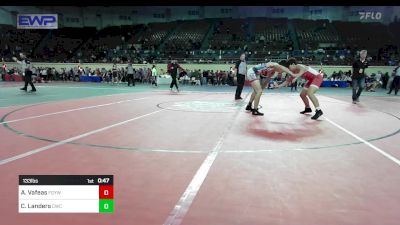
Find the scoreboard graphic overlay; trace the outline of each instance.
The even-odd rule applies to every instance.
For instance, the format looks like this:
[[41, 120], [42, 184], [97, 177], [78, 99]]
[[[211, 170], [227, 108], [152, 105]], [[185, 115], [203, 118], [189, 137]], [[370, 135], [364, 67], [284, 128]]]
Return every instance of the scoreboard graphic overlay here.
[[18, 205], [19, 213], [114, 213], [114, 198], [113, 175], [19, 175], [19, 190], [18, 188], [19, 201]]

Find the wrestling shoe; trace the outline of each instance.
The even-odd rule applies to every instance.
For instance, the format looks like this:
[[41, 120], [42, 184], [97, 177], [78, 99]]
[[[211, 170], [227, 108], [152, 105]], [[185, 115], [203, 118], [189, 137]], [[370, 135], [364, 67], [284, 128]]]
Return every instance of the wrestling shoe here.
[[312, 109], [310, 108], [305, 108], [305, 110], [300, 112], [300, 114], [303, 114], [312, 112]]
[[253, 111], [253, 107], [252, 109], [251, 105], [247, 105], [246, 108], [247, 111]]
[[316, 120], [322, 115], [323, 115], [323, 114], [322, 110], [316, 110], [316, 111], [315, 115], [311, 117], [311, 119]]
[[259, 113], [258, 109], [253, 109], [252, 111], [252, 115], [264, 116], [263, 115], [265, 114], [260, 112]]

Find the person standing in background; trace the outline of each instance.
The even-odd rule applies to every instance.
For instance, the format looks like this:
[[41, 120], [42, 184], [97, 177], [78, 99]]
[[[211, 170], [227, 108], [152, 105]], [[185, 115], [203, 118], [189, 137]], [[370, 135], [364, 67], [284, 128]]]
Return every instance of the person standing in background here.
[[153, 87], [153, 83], [157, 88], [157, 70], [155, 65], [153, 65], [152, 68], [151, 72], [152, 80], [152, 85]]
[[48, 78], [47, 69], [45, 68], [43, 68], [41, 72], [41, 75], [45, 83], [47, 83]]
[[5, 62], [4, 63], [4, 58], [2, 58], [2, 63], [1, 76], [3, 81], [5, 81], [5, 76], [7, 72], [7, 66]]
[[32, 81], [32, 77], [31, 64], [29, 58], [28, 60], [26, 56], [24, 53], [20, 53], [20, 55], [21, 61], [20, 61], [15, 57], [13, 57], [13, 60], [19, 64], [21, 65], [21, 69], [24, 76], [25, 83], [24, 87], [19, 90], [27, 91], [27, 88], [28, 84], [32, 87], [31, 92], [36, 92], [36, 89]]
[[400, 62], [398, 62], [398, 66], [394, 69], [393, 73], [394, 77], [393, 80], [390, 85], [390, 89], [388, 93], [386, 93], [390, 95], [393, 89], [395, 90], [395, 95], [397, 95], [398, 91], [400, 88]]
[[127, 77], [128, 85], [129, 87], [132, 82], [132, 86], [135, 86], [134, 71], [133, 66], [132, 68], [132, 64], [133, 63], [129, 62], [127, 68]]
[[173, 86], [175, 85], [178, 92], [179, 92], [179, 89], [177, 84], [177, 80], [178, 68], [182, 70], [184, 70], [177, 62], [176, 60], [172, 60], [170, 64], [168, 64], [167, 69], [168, 73], [171, 75], [172, 79], [172, 81], [170, 85], [170, 90], [172, 91]]
[[36, 82], [38, 78], [38, 75], [36, 67], [32, 66], [31, 72], [32, 70], [32, 76], [35, 80]]
[[112, 83], [117, 83], [118, 81], [118, 70], [117, 65], [115, 62], [112, 67]]
[[355, 104], [359, 102], [359, 98], [365, 85], [365, 69], [368, 68], [368, 63], [366, 59], [367, 55], [367, 50], [361, 50], [360, 53], [360, 58], [354, 62], [352, 68], [353, 66], [352, 86], [353, 93], [352, 96], [353, 104]]
[[382, 76], [382, 87], [383, 89], [387, 89], [388, 85], [389, 76], [387, 72]]
[[246, 76], [247, 68], [247, 64], [245, 58], [245, 53], [242, 53], [240, 57], [240, 60], [237, 61], [233, 68], [234, 72], [235, 75], [236, 73], [237, 79], [237, 87], [235, 95], [235, 100], [240, 100], [242, 99], [241, 95], [244, 85]]
[[208, 71], [207, 70], [203, 70], [202, 75], [202, 79], [201, 77], [202, 80], [201, 85], [208, 85]]
[[122, 67], [119, 72], [119, 83], [125, 82], [127, 77], [126, 75], [126, 71], [125, 68]]

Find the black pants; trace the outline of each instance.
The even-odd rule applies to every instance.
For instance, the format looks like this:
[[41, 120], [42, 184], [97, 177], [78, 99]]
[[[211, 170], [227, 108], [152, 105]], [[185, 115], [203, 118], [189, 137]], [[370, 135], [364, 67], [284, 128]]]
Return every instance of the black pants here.
[[176, 77], [177, 79], [176, 75], [174, 76], [170, 76], [172, 77], [172, 81], [170, 85], [171, 90], [175, 84], [177, 91], [178, 89], [177, 81]]
[[353, 93], [352, 97], [353, 101], [357, 100], [360, 96], [365, 86], [365, 77], [360, 77], [362, 78], [353, 78], [352, 81], [352, 85]]
[[30, 85], [33, 91], [36, 91], [36, 89], [32, 81], [32, 74], [28, 72], [25, 75], [24, 81], [25, 79], [25, 84], [23, 89], [27, 90], [28, 84]]
[[133, 74], [128, 74], [127, 77], [128, 85], [129, 87], [131, 82], [133, 86], [135, 86], [135, 82]]
[[152, 84], [153, 86], [153, 83], [156, 87], [157, 85], [157, 76], [153, 76], [152, 79], [153, 77]]
[[391, 93], [394, 88], [395, 92], [396, 96], [400, 88], [400, 76], [395, 76], [390, 87], [390, 89], [388, 93], [389, 94]]
[[243, 88], [245, 81], [245, 75], [239, 74], [237, 76], [237, 87], [236, 91], [235, 98], [236, 99], [240, 98]]
[[211, 79], [211, 84], [214, 85], [214, 78], [212, 77], [207, 77], [207, 85]]
[[233, 86], [234, 86], [234, 84], [233, 77], [229, 76], [228, 77], [227, 81], [228, 85]]
[[385, 76], [382, 80], [382, 88], [385, 89], [387, 88], [388, 80]]

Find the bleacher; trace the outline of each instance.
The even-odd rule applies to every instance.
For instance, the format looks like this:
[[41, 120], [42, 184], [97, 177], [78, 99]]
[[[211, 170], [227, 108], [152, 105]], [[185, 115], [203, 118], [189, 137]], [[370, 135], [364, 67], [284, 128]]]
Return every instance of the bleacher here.
[[399, 40], [400, 38], [400, 22], [393, 22], [395, 23], [390, 23], [388, 26], [388, 28], [389, 32], [393, 35], [396, 40]]
[[297, 37], [299, 41], [300, 49], [307, 49], [307, 50], [319, 48], [319, 43], [323, 43], [338, 44], [340, 40], [338, 33], [332, 25], [328, 20], [310, 20], [294, 19], [293, 21], [296, 31]]
[[160, 45], [169, 32], [175, 28], [176, 28], [177, 23], [175, 22], [171, 22], [169, 23], [155, 23], [149, 24], [143, 34], [139, 37], [135, 43], [136, 44], [141, 44], [141, 49], [152, 50], [157, 49]]
[[254, 32], [253, 41], [249, 44], [249, 48], [253, 53], [253, 57], [262, 58], [274, 58], [279, 57], [281, 51], [288, 50], [291, 46], [292, 41], [290, 40], [288, 26], [288, 20], [285, 18], [255, 18], [252, 22], [254, 25]]
[[181, 50], [188, 51], [199, 50], [202, 42], [210, 26], [210, 23], [204, 20], [199, 21], [184, 21], [180, 23], [174, 33], [167, 38], [165, 44], [164, 50], [173, 52]]
[[[235, 19], [215, 19], [161, 23], [154, 23], [146, 25], [108, 27], [98, 31], [94, 28], [62, 28], [55, 30], [17, 30], [14, 26], [0, 25], [0, 52], [6, 60], [11, 60], [11, 57], [21, 51], [27, 52], [31, 57], [33, 61], [42, 61], [57, 62], [66, 61], [75, 62], [79, 60], [87, 62], [126, 61], [130, 59], [140, 62], [149, 59], [166, 60], [171, 57], [191, 61], [223, 61], [227, 62], [237, 58], [244, 51], [250, 52], [249, 59], [254, 60], [277, 59], [293, 56], [306, 58], [310, 60], [331, 61], [332, 64], [346, 64], [353, 58], [356, 51], [365, 47], [374, 61], [393, 61], [399, 57], [397, 43], [400, 38], [400, 23], [393, 23], [389, 25], [377, 23], [346, 22], [322, 20], [310, 20], [278, 18], [257, 18]], [[337, 44], [336, 47], [321, 47], [322, 43], [329, 44]], [[296, 35], [289, 34], [289, 24], [294, 26], [293, 31]], [[294, 49], [293, 43], [298, 40], [299, 48]], [[206, 41], [205, 36], [211, 27], [213, 27]], [[314, 52], [321, 48], [327, 51], [318, 53]], [[30, 50], [36, 49], [32, 57]]]
[[393, 36], [389, 32], [388, 27], [383, 24], [379, 23], [372, 23], [350, 22], [334, 21], [333, 25], [337, 30], [340, 36], [342, 41], [348, 46], [353, 46], [351, 47], [356, 48], [377, 49], [387, 44], [395, 43]]
[[86, 28], [62, 28], [55, 30], [50, 31], [49, 39], [43, 40], [47, 43], [45, 43], [42, 48], [38, 48], [35, 53], [36, 57], [44, 55], [49, 60], [57, 61], [62, 61], [65, 59], [72, 57], [72, 54], [77, 47], [85, 40], [95, 33], [97, 29], [88, 27]]
[[263, 46], [267, 46], [268, 49], [273, 50], [281, 50], [282, 48], [286, 48], [286, 46], [290, 40], [289, 36], [288, 25], [288, 19], [279, 19], [261, 18], [257, 18], [254, 22], [255, 29], [254, 34], [255, 43], [251, 45], [253, 49], [259, 49], [263, 47]]
[[215, 24], [213, 35], [210, 37], [209, 42], [210, 48], [214, 50], [238, 50], [239, 48], [243, 49], [247, 45], [248, 41], [248, 30], [249, 24], [243, 19], [222, 19]]
[[[11, 52], [18, 52], [22, 51], [30, 54], [34, 46], [47, 34], [48, 30], [36, 30], [30, 29], [28, 30], [18, 29], [13, 26], [9, 25], [0, 25], [0, 44], [3, 51], [3, 57], [11, 57]], [[6, 44], [9, 50], [5, 51], [5, 48]]]
[[[92, 36], [82, 47], [79, 52], [82, 54], [82, 58], [90, 60], [92, 55], [99, 59], [103, 57], [106, 57], [108, 53], [112, 53], [114, 49], [128, 49], [131, 44], [134, 37], [140, 28], [135, 26], [119, 26], [117, 27], [108, 27], [99, 31], [100, 32], [94, 32]], [[106, 50], [107, 54], [103, 52]]]

